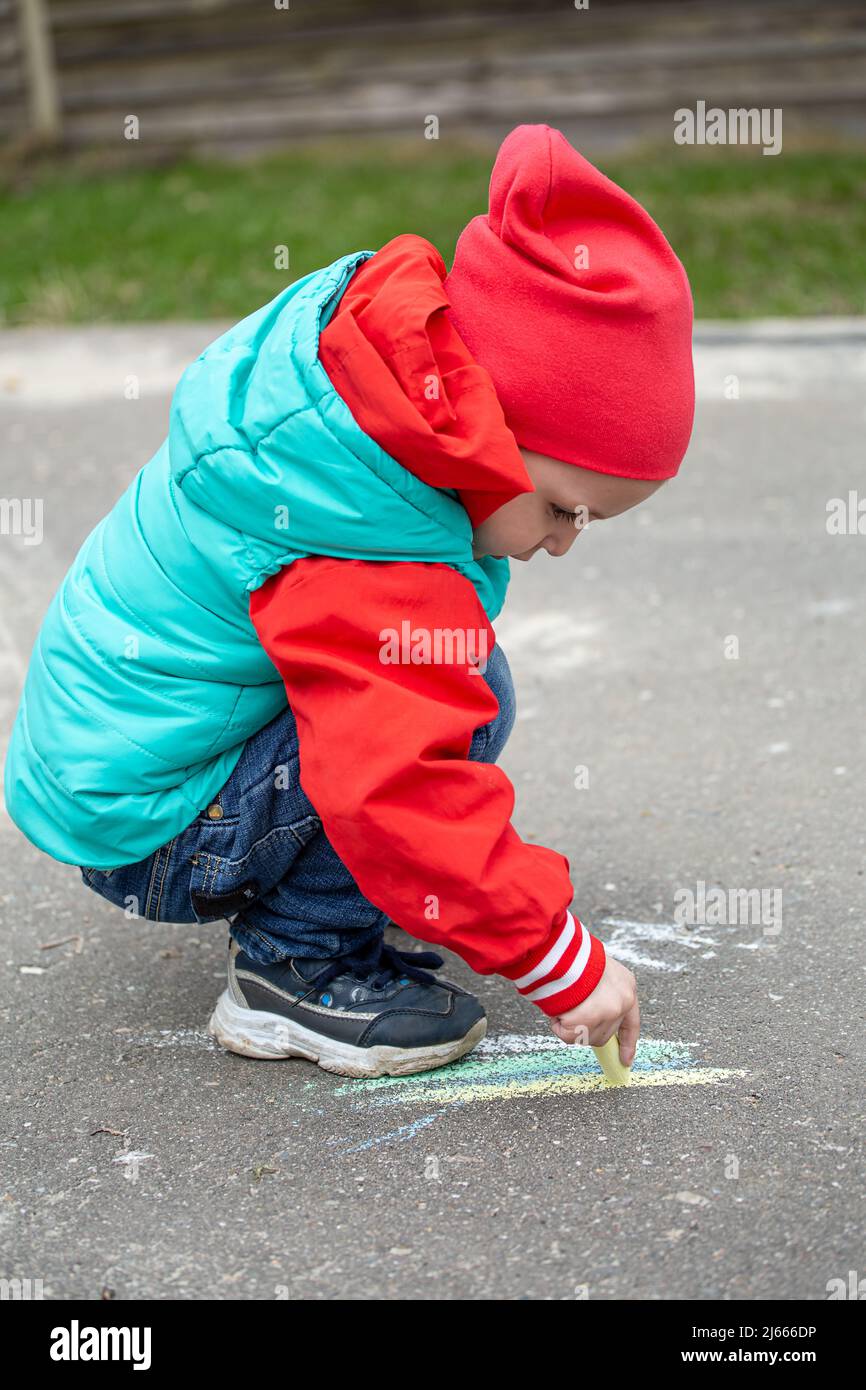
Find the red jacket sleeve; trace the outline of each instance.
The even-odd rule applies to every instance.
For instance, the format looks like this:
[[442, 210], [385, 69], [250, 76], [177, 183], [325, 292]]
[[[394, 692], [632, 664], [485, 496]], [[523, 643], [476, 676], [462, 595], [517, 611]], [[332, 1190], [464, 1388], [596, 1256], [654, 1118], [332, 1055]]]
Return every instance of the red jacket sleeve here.
[[296, 561], [251, 595], [251, 617], [264, 647], [282, 675], [298, 728], [302, 784], [332, 845], [366, 896], [412, 936], [453, 949], [478, 973], [500, 973], [553, 1017], [577, 1005], [594, 989], [604, 969], [604, 948], [567, 910], [573, 894], [565, 858], [549, 849], [524, 843], [510, 825], [515, 793], [505, 773], [493, 764], [467, 760], [473, 732], [497, 716], [497, 701], [471, 657], [491, 651], [495, 638], [471, 583], [447, 565], [312, 558]]

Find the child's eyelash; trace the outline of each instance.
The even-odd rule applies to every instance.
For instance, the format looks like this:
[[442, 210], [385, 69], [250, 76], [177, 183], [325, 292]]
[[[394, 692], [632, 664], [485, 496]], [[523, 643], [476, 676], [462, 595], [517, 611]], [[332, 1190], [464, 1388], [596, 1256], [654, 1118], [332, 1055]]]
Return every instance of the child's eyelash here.
[[564, 519], [574, 523], [577, 519], [577, 513], [566, 510], [553, 505], [553, 511], [555, 519], [560, 520]]

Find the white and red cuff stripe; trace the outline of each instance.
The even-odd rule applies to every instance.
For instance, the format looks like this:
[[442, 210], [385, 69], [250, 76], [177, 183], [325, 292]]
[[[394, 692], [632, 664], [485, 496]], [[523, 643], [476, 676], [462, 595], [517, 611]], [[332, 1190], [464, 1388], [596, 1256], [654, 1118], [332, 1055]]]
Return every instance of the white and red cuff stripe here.
[[524, 997], [536, 1004], [549, 1016], [557, 1016], [577, 1006], [595, 989], [605, 969], [605, 953], [603, 944], [591, 935], [570, 912], [566, 912], [565, 924], [554, 929], [546, 942], [509, 971], [504, 972]]

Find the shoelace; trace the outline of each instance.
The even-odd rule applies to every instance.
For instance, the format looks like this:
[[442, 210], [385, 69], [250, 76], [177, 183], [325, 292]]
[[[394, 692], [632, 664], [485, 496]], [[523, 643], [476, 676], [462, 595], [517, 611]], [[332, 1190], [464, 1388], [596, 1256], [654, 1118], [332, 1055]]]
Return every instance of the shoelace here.
[[378, 942], [365, 952], [350, 951], [334, 958], [319, 973], [311, 983], [309, 990], [295, 1002], [299, 1003], [312, 993], [320, 991], [334, 979], [344, 974], [349, 974], [376, 990], [381, 989], [395, 977], [407, 979], [426, 985], [436, 984], [435, 977], [428, 972], [443, 967], [443, 958], [434, 952], [403, 952], [383, 942]]

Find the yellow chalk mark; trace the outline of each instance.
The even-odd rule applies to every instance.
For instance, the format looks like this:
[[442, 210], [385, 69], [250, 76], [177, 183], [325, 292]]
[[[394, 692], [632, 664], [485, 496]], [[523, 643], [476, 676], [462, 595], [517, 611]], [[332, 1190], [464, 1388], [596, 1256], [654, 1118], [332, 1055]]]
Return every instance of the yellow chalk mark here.
[[[470, 1084], [462, 1086], [453, 1083], [440, 1087], [430, 1081], [424, 1085], [424, 1102], [444, 1103], [471, 1102], [486, 1100], [507, 1100], [522, 1096], [548, 1096], [618, 1089], [601, 1075], [567, 1074], [561, 1076], [509, 1081], [505, 1083], [488, 1085]], [[630, 1087], [708, 1085], [746, 1074], [740, 1069], [696, 1068], [682, 1070], [670, 1069], [647, 1072], [631, 1071]]]

